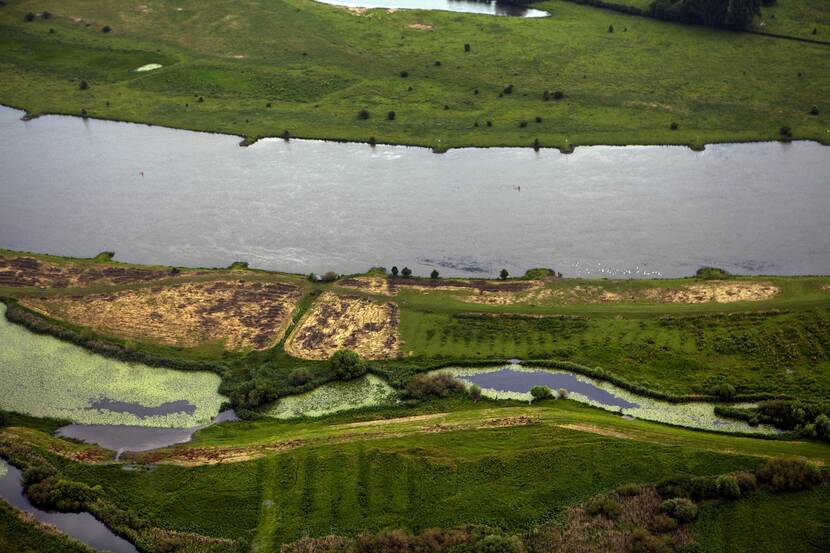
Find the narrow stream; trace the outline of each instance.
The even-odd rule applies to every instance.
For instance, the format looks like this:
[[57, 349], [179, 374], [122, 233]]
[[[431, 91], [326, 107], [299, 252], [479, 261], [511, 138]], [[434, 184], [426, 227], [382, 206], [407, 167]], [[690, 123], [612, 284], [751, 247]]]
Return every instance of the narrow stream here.
[[23, 493], [20, 470], [0, 459], [0, 497], [13, 506], [34, 516], [38, 521], [55, 526], [60, 531], [85, 544], [97, 550], [115, 553], [138, 553], [138, 549], [128, 541], [113, 533], [101, 522], [89, 513], [65, 513], [45, 511], [34, 506]]

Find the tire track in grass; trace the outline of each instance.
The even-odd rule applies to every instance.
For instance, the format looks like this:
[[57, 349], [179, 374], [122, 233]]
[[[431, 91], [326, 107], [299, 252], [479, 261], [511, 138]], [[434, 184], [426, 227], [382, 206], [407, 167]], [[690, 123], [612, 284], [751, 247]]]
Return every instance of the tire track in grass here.
[[264, 460], [261, 465], [263, 473], [262, 500], [259, 520], [251, 549], [252, 553], [271, 553], [276, 550], [275, 542], [279, 533], [282, 511], [279, 499], [290, 494], [286, 493], [296, 484], [296, 468], [293, 458], [285, 456], [274, 456]]

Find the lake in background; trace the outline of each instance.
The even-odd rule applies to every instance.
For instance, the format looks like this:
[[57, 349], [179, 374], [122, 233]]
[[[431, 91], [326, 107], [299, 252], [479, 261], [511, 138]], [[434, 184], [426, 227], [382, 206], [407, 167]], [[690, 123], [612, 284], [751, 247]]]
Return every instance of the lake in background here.
[[569, 156], [552, 149], [535, 152], [529, 148], [461, 149], [438, 155], [424, 148], [269, 139], [241, 149], [238, 137], [52, 115], [22, 123], [22, 111], [0, 107], [0, 247], [73, 256], [91, 256], [110, 249], [123, 261], [200, 266], [225, 266], [235, 260], [249, 261], [253, 267], [298, 272], [362, 272], [373, 266], [408, 266], [421, 276], [436, 268], [445, 276], [496, 276], [502, 267], [517, 275], [532, 267], [549, 266], [568, 276], [612, 277], [685, 276], [706, 264], [745, 274], [830, 274], [830, 148], [813, 143], [759, 143], [709, 146], [701, 153], [682, 147], [580, 147]]

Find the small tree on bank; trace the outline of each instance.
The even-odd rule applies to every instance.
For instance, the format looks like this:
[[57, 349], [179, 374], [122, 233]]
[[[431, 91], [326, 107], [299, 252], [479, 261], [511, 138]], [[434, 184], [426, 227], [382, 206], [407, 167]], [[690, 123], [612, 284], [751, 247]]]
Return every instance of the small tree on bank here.
[[509, 276], [509, 272], [505, 269], [502, 269], [500, 272], [499, 278], [502, 280], [506, 280]]
[[366, 368], [357, 354], [353, 351], [346, 349], [342, 349], [335, 352], [329, 360], [329, 367], [333, 374], [340, 380], [351, 380], [359, 377], [366, 373]]

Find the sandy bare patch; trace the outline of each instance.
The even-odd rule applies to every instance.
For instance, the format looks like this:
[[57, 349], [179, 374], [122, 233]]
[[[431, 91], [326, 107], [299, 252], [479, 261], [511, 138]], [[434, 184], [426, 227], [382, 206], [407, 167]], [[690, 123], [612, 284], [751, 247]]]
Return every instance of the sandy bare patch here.
[[768, 283], [714, 281], [706, 283], [692, 285], [684, 289], [670, 290], [663, 296], [665, 302], [676, 303], [705, 303], [709, 302], [722, 303], [728, 303], [742, 301], [761, 301], [770, 299], [780, 292], [779, 288]]
[[273, 346], [283, 335], [301, 295], [300, 287], [279, 283], [239, 281], [216, 281], [152, 287], [106, 294], [46, 299], [27, 298], [21, 301], [23, 305], [53, 318], [62, 319], [109, 334], [128, 338], [153, 340], [184, 347], [193, 347], [205, 342], [223, 340], [226, 349], [232, 350], [245, 348], [264, 349]]
[[381, 295], [393, 295], [398, 292], [391, 287], [388, 279], [383, 277], [355, 277], [343, 279], [337, 282], [339, 286]]
[[621, 439], [636, 439], [623, 432], [614, 430], [607, 428], [594, 425], [578, 423], [570, 423], [566, 424], [558, 425], [559, 427], [577, 431], [590, 433], [610, 437]]
[[434, 27], [430, 24], [416, 23], [411, 24], [407, 25], [407, 28], [418, 30], [427, 31], [432, 31]]
[[363, 7], [351, 6], [335, 6], [348, 12], [353, 15], [359, 16], [363, 16], [368, 12], [368, 8]]
[[159, 69], [163, 67], [161, 64], [156, 63], [152, 63], [150, 64], [146, 64], [142, 66], [135, 69], [135, 72], [145, 72], [154, 70]]
[[0, 286], [20, 287], [57, 288], [83, 287], [95, 284], [119, 285], [153, 281], [174, 276], [188, 276], [202, 273], [191, 271], [183, 271], [173, 274], [170, 270], [145, 267], [133, 267], [117, 265], [68, 261], [64, 263], [51, 262], [24, 255], [10, 257], [0, 256]]
[[394, 424], [427, 420], [444, 417], [448, 415], [448, 413], [436, 413], [432, 414], [420, 415], [405, 417], [401, 417], [389, 419], [379, 419], [367, 421], [363, 421], [338, 425], [338, 428], [351, 428], [371, 426], [386, 426]]
[[399, 352], [399, 339], [398, 334], [399, 316], [397, 304], [391, 303], [379, 303], [363, 298], [348, 296], [339, 296], [327, 291], [318, 300], [300, 322], [285, 344], [285, 350], [293, 356], [308, 359], [328, 359], [335, 351], [345, 348], [350, 349], [367, 359], [381, 359], [395, 357]]

